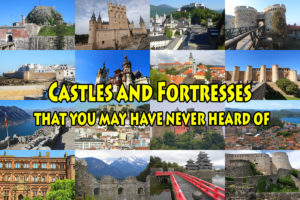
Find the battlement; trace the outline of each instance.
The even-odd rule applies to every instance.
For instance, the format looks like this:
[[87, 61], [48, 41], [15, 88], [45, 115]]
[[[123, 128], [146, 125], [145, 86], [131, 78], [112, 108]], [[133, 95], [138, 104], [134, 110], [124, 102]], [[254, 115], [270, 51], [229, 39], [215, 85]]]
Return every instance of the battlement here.
[[283, 4], [274, 4], [274, 5], [266, 7], [264, 10], [265, 14], [266, 12], [275, 11], [276, 9], [280, 9], [284, 11], [285, 13], [286, 9], [286, 6]]
[[118, 5], [119, 4], [108, 3], [108, 9], [110, 10], [114, 10], [118, 12], [122, 11], [126, 12], [126, 6]]
[[240, 12], [251, 11], [256, 12], [258, 11], [254, 8], [250, 6], [238, 6], [236, 7], [235, 8], [235, 12]]
[[233, 158], [231, 159], [244, 158], [251, 158], [249, 157], [254, 158], [269, 158], [271, 157], [267, 154], [226, 154], [226, 159], [229, 158], [227, 159]]

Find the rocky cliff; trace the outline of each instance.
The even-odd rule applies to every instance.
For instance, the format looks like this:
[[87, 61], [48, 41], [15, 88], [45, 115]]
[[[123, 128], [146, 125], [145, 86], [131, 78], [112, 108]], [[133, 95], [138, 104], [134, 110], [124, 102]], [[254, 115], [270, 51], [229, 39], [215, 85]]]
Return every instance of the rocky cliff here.
[[33, 10], [30, 12], [26, 18], [26, 22], [28, 23], [32, 23], [40, 25], [48, 25], [48, 24], [52, 25], [60, 23], [64, 22], [63, 21], [62, 15], [58, 12], [56, 11], [55, 7], [43, 6], [35, 6]]

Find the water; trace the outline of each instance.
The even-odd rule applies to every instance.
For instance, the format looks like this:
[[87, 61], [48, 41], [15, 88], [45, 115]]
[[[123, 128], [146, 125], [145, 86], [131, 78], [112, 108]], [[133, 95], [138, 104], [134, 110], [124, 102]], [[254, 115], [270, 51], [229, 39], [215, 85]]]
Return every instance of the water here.
[[[19, 134], [17, 135], [22, 136], [33, 135], [35, 131], [41, 128], [41, 126], [35, 126], [35, 120], [27, 120], [20, 124], [16, 125], [8, 126], [8, 132], [10, 137], [12, 138], [14, 134]], [[0, 129], [0, 140], [4, 140], [5, 139], [7, 135], [6, 128], [5, 126], [1, 126]]]
[[284, 121], [289, 122], [295, 124], [300, 124], [300, 118], [298, 117], [284, 117], [286, 118], [281, 118], [281, 121]]
[[151, 195], [150, 199], [153, 200], [172, 200], [171, 189], [164, 189], [160, 190], [157, 190], [155, 194]]
[[213, 184], [224, 189], [225, 189], [225, 177], [224, 175], [216, 174], [216, 175], [212, 177], [212, 184]]

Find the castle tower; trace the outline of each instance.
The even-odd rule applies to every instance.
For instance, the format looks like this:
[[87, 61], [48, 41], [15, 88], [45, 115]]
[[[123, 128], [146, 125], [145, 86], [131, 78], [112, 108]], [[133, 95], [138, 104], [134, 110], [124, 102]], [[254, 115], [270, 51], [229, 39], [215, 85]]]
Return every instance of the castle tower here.
[[125, 54], [123, 64], [122, 66], [123, 70], [122, 81], [127, 87], [128, 85], [129, 84], [133, 84], [132, 78], [131, 73], [132, 75], [131, 67], [131, 63], [128, 59], [126, 55]]
[[102, 24], [102, 20], [100, 15], [100, 11], [97, 19], [97, 23], [99, 24]]
[[236, 66], [235, 65], [234, 70], [232, 76], [232, 80], [230, 81], [234, 82], [239, 81], [240, 67]]
[[279, 75], [278, 68], [279, 68], [277, 64], [276, 64], [272, 66], [272, 82], [277, 82], [275, 81], [279, 80]]
[[246, 74], [245, 78], [245, 82], [250, 81], [252, 81], [252, 66], [247, 66]]
[[266, 82], [266, 65], [261, 65], [260, 74], [260, 78], [259, 82]]
[[109, 69], [106, 68], [105, 63], [104, 61], [102, 68], [99, 68], [96, 79], [96, 84], [105, 84], [108, 79], [108, 77]]
[[252, 7], [242, 6], [238, 6], [234, 8], [235, 18], [235, 28], [248, 27], [258, 26], [257, 25], [257, 19], [258, 13], [256, 9]]
[[140, 28], [144, 31], [142, 32], [146, 34], [147, 32], [145, 23], [142, 17], [140, 15], [140, 24], [139, 22], [140, 26]]
[[66, 161], [67, 162], [66, 167], [67, 177], [65, 178], [70, 179], [75, 179], [75, 172], [74, 168], [75, 162], [75, 156], [71, 155], [73, 156], [68, 156], [68, 158], [66, 154], [65, 157], [67, 158]]
[[297, 71], [295, 70], [290, 70], [289, 75], [289, 79], [294, 82], [298, 82], [297, 73]]
[[276, 152], [272, 154], [272, 165], [273, 163], [272, 167], [273, 167], [272, 171], [275, 175], [279, 169], [284, 169], [291, 170], [292, 168], [288, 158], [288, 155], [284, 152]]
[[25, 24], [25, 20], [24, 15], [21, 15], [21, 24], [24, 25]]
[[109, 25], [110, 29], [128, 29], [128, 22], [126, 12], [126, 6], [123, 6], [116, 4], [109, 3], [108, 6], [108, 7]]
[[190, 53], [189, 60], [190, 64], [194, 63], [193, 62], [193, 56], [191, 51]]
[[88, 44], [92, 45], [92, 49], [96, 41], [96, 28], [97, 24], [96, 19], [94, 11], [92, 15], [92, 16], [89, 22], [89, 35]]

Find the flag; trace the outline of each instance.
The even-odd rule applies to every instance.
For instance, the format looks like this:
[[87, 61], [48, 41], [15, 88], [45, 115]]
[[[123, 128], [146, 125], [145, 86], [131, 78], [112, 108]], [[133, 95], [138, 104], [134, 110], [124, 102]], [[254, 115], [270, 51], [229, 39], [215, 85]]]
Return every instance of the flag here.
[[5, 124], [7, 127], [7, 122], [6, 111], [5, 114]]

